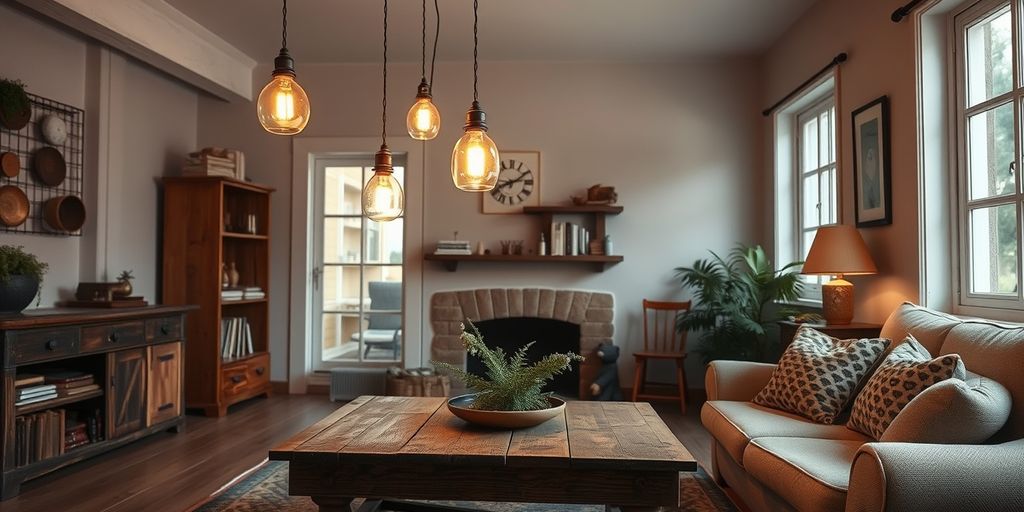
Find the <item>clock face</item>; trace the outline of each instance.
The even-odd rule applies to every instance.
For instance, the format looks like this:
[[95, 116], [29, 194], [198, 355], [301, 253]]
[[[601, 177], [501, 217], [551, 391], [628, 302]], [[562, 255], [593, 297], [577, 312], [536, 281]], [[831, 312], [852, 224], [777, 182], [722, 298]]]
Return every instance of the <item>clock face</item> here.
[[501, 160], [501, 166], [496, 187], [490, 191], [491, 198], [504, 205], [511, 206], [519, 205], [528, 199], [534, 193], [535, 177], [533, 170], [521, 160], [509, 158]]

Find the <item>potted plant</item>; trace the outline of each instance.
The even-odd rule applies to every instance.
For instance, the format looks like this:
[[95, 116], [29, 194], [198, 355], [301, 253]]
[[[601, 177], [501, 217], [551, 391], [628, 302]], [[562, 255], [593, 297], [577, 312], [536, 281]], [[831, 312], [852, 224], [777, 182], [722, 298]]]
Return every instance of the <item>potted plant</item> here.
[[509, 358], [501, 348], [488, 348], [476, 326], [467, 320], [469, 330], [463, 323], [461, 339], [469, 354], [480, 357], [487, 369], [486, 378], [471, 374], [462, 369], [443, 362], [432, 362], [438, 370], [448, 373], [462, 381], [476, 393], [450, 399], [448, 405], [453, 414], [470, 422], [492, 427], [505, 428], [520, 428], [536, 425], [558, 415], [564, 408], [564, 401], [542, 391], [544, 385], [555, 375], [568, 369], [571, 363], [584, 361], [583, 357], [574, 353], [552, 353], [531, 365], [527, 364], [526, 353], [533, 342], [526, 344]]
[[25, 85], [21, 81], [2, 78], [0, 81], [0, 123], [10, 130], [18, 130], [24, 127], [30, 121], [31, 115], [31, 104], [25, 89]]
[[41, 284], [48, 265], [40, 261], [33, 255], [24, 251], [21, 246], [5, 246], [0, 246], [0, 312], [20, 312], [31, 303], [33, 298], [38, 298]]
[[712, 258], [698, 260], [690, 267], [675, 268], [684, 288], [692, 290], [696, 306], [677, 317], [677, 331], [702, 330], [706, 331], [699, 353], [703, 356], [705, 363], [716, 359], [763, 360], [768, 350], [765, 326], [790, 312], [783, 309], [775, 309], [775, 315], [770, 312], [776, 302], [798, 299], [802, 286], [798, 272], [793, 268], [799, 266], [804, 262], [792, 262], [776, 270], [761, 246], [750, 247], [738, 245], [724, 258], [711, 251]]

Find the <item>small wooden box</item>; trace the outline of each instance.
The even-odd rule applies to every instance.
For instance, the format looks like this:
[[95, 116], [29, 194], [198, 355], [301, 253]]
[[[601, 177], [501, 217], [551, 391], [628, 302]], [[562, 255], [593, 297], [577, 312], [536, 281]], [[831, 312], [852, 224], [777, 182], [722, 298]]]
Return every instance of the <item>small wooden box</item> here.
[[448, 397], [451, 390], [450, 378], [445, 375], [439, 375], [429, 368], [413, 369], [403, 369], [393, 368], [388, 370], [386, 378], [386, 395], [391, 396], [424, 397]]

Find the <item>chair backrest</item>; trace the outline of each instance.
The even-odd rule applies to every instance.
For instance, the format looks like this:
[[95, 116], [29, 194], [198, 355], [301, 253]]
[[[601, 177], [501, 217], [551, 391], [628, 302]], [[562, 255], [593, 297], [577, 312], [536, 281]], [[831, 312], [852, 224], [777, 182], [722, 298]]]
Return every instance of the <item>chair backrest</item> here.
[[658, 301], [651, 301], [644, 298], [643, 303], [644, 351], [649, 352], [674, 353], [684, 353], [687, 334], [686, 330], [680, 333], [676, 331], [676, 318], [680, 313], [691, 310], [691, 301], [680, 302]]
[[[399, 280], [395, 282], [385, 281], [370, 281], [368, 285], [368, 293], [370, 300], [370, 309], [368, 315], [368, 329], [396, 330], [401, 328], [402, 320], [401, 310], [402, 306], [402, 284]], [[387, 313], [377, 313], [373, 311], [387, 311]]]

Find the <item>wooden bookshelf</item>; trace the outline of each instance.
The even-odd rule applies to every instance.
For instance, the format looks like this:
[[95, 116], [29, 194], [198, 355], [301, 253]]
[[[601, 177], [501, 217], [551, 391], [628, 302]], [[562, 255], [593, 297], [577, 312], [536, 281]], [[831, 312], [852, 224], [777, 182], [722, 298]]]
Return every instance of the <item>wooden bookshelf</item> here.
[[[442, 264], [446, 270], [454, 273], [463, 262], [482, 263], [533, 264], [540, 263], [549, 263], [589, 265], [597, 272], [602, 272], [610, 266], [624, 261], [623, 255], [568, 255], [560, 256], [528, 254], [519, 255], [485, 254], [454, 255], [446, 254], [425, 254], [424, 259]], [[556, 215], [583, 215], [592, 217], [594, 240], [602, 240], [606, 233], [606, 216], [623, 213], [624, 207], [616, 205], [550, 205], [523, 207], [523, 215], [540, 216], [541, 231], [545, 233], [549, 249], [553, 240], [551, 227]]]
[[[225, 178], [203, 177], [164, 177], [163, 300], [165, 304], [197, 304], [201, 307], [190, 319], [187, 327], [191, 344], [186, 359], [186, 406], [201, 409], [208, 415], [219, 416], [226, 414], [230, 405], [259, 396], [270, 396], [269, 318], [269, 298], [270, 196], [274, 189], [262, 185]], [[227, 317], [244, 317], [249, 325], [252, 335], [253, 353], [230, 359], [222, 359], [222, 320]], [[239, 275], [239, 286], [260, 286], [267, 296], [259, 299], [222, 300], [222, 264], [234, 262]], [[256, 233], [241, 232], [249, 214], [256, 217]]]

